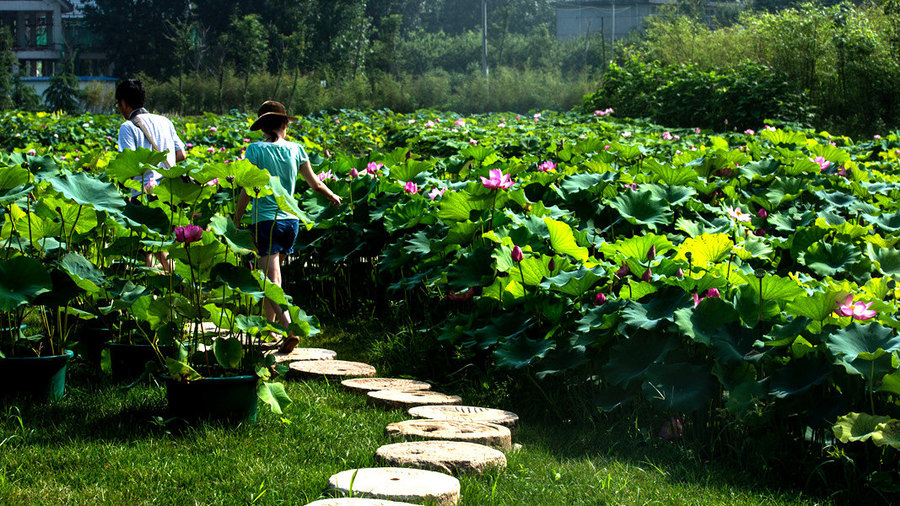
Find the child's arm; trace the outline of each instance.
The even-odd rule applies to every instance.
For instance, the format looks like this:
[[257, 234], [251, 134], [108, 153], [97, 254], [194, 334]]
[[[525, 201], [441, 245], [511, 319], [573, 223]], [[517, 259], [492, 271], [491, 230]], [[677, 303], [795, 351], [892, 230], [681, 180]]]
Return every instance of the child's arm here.
[[246, 190], [242, 189], [237, 201], [234, 218], [234, 223], [235, 227], [240, 227], [242, 217], [251, 199], [251, 197], [247, 194]]
[[335, 206], [340, 205], [342, 198], [334, 194], [318, 177], [312, 170], [310, 163], [306, 160], [300, 168], [299, 172], [310, 188], [326, 197]]

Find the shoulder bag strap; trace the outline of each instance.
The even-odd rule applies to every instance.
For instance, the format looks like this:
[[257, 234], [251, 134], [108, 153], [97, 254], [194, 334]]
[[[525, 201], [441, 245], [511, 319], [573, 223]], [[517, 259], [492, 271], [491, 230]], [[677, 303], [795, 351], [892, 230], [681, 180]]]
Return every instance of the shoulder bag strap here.
[[[146, 126], [140, 118], [140, 115], [135, 115], [129, 120], [133, 123], [142, 131], [145, 137], [151, 145], [154, 151], [160, 152], [162, 151], [159, 147], [157, 143], [154, 139], [150, 134]], [[172, 168], [167, 159], [162, 162], [163, 166], [167, 169]]]

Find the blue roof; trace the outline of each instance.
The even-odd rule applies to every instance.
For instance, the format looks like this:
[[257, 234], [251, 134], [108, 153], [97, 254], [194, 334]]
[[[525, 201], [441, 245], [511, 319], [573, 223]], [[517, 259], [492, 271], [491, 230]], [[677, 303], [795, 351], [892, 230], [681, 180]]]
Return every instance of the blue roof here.
[[[85, 82], [117, 82], [118, 78], [113, 77], [97, 76], [77, 76], [78, 81]], [[48, 81], [52, 78], [49, 76], [43, 76], [39, 77], [24, 77], [20, 80], [23, 82], [39, 82]]]

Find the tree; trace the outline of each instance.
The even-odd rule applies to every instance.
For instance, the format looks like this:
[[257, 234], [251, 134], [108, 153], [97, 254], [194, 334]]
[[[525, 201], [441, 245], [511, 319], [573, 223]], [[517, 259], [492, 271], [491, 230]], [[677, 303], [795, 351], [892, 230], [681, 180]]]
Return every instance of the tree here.
[[199, 28], [197, 22], [186, 17], [174, 22], [166, 20], [167, 32], [166, 30], [166, 38], [173, 44], [173, 50], [172, 55], [174, 60], [175, 66], [178, 70], [178, 113], [182, 115], [184, 106], [183, 99], [183, 81], [185, 72], [185, 68], [188, 64], [192, 56], [199, 54], [202, 49], [201, 40], [199, 34]]
[[33, 111], [37, 111], [41, 109], [43, 105], [41, 97], [33, 88], [22, 81], [22, 78], [25, 77], [24, 68], [20, 68], [18, 73], [12, 78], [12, 92], [11, 97], [14, 105], [18, 110]]
[[74, 73], [74, 62], [70, 57], [65, 63], [64, 71], [58, 73], [51, 78], [49, 86], [43, 95], [48, 108], [52, 111], [62, 111], [70, 113], [77, 113], [81, 108], [81, 92], [78, 86], [77, 78]]
[[268, 32], [264, 27], [258, 14], [250, 14], [233, 18], [229, 31], [224, 37], [230, 60], [234, 65], [238, 75], [243, 76], [244, 80], [242, 99], [244, 109], [247, 105], [247, 96], [250, 75], [265, 69], [267, 65], [269, 52]]
[[16, 62], [16, 58], [12, 52], [12, 37], [9, 29], [5, 26], [0, 26], [0, 109], [9, 109], [15, 107], [12, 98], [13, 93], [12, 78], [12, 70], [13, 66]]

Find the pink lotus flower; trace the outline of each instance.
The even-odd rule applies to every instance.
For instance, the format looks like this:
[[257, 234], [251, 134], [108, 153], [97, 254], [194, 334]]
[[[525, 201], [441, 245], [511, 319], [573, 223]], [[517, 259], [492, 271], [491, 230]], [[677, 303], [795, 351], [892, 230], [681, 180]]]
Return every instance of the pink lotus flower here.
[[424, 125], [426, 128], [431, 129], [435, 127], [435, 123], [434, 122], [429, 120]]
[[820, 166], [820, 171], [823, 172], [831, 165], [831, 162], [826, 161], [823, 156], [819, 156], [814, 159], [810, 158], [810, 161], [812, 161]]
[[728, 210], [728, 215], [733, 219], [740, 222], [748, 222], [751, 220], [751, 216], [747, 213], [745, 213], [739, 208], [733, 208]]
[[604, 146], [604, 150], [608, 150], [612, 147], [611, 146], [607, 144], [607, 145]]
[[662, 133], [661, 137], [665, 140], [672, 140], [673, 138], [672, 134], [668, 131], [666, 131]]
[[30, 156], [36, 156], [36, 154], [37, 154], [35, 149], [30, 149], [26, 154]]
[[632, 132], [628, 131], [624, 132], [620, 135], [624, 138], [627, 138], [631, 136], [632, 134]]
[[435, 188], [430, 191], [428, 195], [431, 200], [435, 200], [437, 198], [442, 196], [446, 190], [446, 188]]
[[631, 183], [629, 184], [624, 184], [623, 186], [626, 188], [637, 191], [638, 185], [635, 183]]
[[720, 293], [718, 289], [716, 288], [712, 288], [707, 291], [706, 296], [710, 298], [720, 298]]
[[744, 131], [744, 134], [749, 135], [754, 135], [755, 133], [755, 131], [751, 129], [748, 129]]
[[695, 128], [694, 131], [695, 134], [699, 134], [701, 133], [701, 129], [699, 128]]
[[326, 149], [324, 152], [324, 156], [327, 160], [327, 158], [331, 158], [331, 154], [329, 150]]
[[215, 186], [219, 184], [219, 180], [218, 178], [214, 178], [206, 183], [206, 186]]
[[358, 170], [356, 168], [352, 168], [349, 173], [350, 177], [352, 178], [356, 178], [359, 174]]
[[617, 277], [622, 278], [631, 274], [631, 271], [629, 265], [625, 262], [623, 262], [616, 274]]
[[405, 192], [411, 194], [417, 194], [419, 190], [417, 184], [411, 181], [410, 181], [405, 184], [404, 189]]
[[693, 293], [692, 295], [693, 303], [693, 307], [696, 308], [703, 299], [699, 297], [698, 293]]
[[186, 148], [190, 149], [194, 147], [195, 146], [191, 143], [186, 143], [185, 146]]
[[882, 136], [877, 134], [873, 136], [873, 139], [878, 140], [879, 140], [883, 137]]
[[369, 162], [366, 168], [366, 172], [371, 175], [375, 175], [380, 171], [383, 166], [383, 164], [375, 162]]
[[760, 218], [765, 220], [767, 218], [768, 214], [767, 210], [764, 208], [760, 208], [758, 211], [757, 216]]
[[846, 167], [840, 167], [837, 172], [837, 175], [845, 177], [847, 177]]
[[465, 127], [465, 120], [461, 118], [458, 118], [454, 123], [455, 126], [460, 127]]
[[680, 279], [684, 277], [684, 272], [682, 268], [679, 268], [676, 272], [676, 277]]
[[248, 143], [252, 140], [248, 138], [244, 138], [242, 139], [243, 143]]
[[681, 420], [675, 417], [673, 417], [664, 422], [659, 431], [659, 437], [665, 441], [670, 442], [683, 436], [683, 426]]
[[869, 309], [873, 302], [863, 303], [865, 302], [856, 302], [854, 303], [852, 295], [847, 295], [843, 303], [839, 305], [839, 309], [838, 312], [844, 316], [849, 316], [856, 320], [864, 320], [873, 318], [877, 315], [877, 311]]
[[408, 122], [408, 124], [413, 124], [417, 121], [414, 119], [409, 119]]
[[535, 113], [533, 117], [536, 119], [537, 119], [541, 118], [542, 114], [540, 113]]
[[209, 128], [209, 132], [213, 132], [213, 133], [217, 132], [217, 127], [213, 126]]
[[331, 170], [329, 170], [318, 174], [318, 176], [319, 180], [323, 181], [331, 179], [335, 179], [335, 178]]
[[605, 294], [601, 293], [597, 293], [594, 297], [593, 304], [594, 306], [598, 306], [602, 305], [607, 302], [607, 298]]
[[215, 148], [214, 147], [210, 147], [206, 149], [207, 153], [212, 154], [216, 152]]
[[153, 190], [152, 189], [158, 186], [158, 181], [154, 179], [150, 179], [145, 183], [143, 187], [144, 193], [149, 193]]
[[501, 122], [497, 124], [498, 128], [502, 128], [506, 127], [506, 123], [505, 122]]
[[187, 244], [201, 240], [203, 230], [200, 226], [193, 225], [176, 227], [174, 231], [175, 235], [176, 241], [185, 243]]
[[479, 145], [478, 144], [478, 141], [474, 139], [471, 139], [468, 141], [470, 145], [475, 146]]
[[515, 246], [514, 246], [511, 252], [511, 258], [514, 262], [518, 263], [522, 261], [524, 257], [524, 255], [522, 249], [517, 245]]
[[481, 177], [482, 182], [485, 187], [492, 190], [499, 189], [506, 189], [510, 187], [514, 184], [509, 175], [507, 174], [503, 174], [500, 169], [491, 169], [489, 173], [490, 178]]
[[113, 141], [114, 139], [114, 138], [110, 136], [105, 137], [108, 139], [106, 140]]
[[552, 170], [555, 170], [557, 166], [558, 165], [551, 161], [545, 161], [538, 166], [538, 170], [544, 172], [548, 172]]

